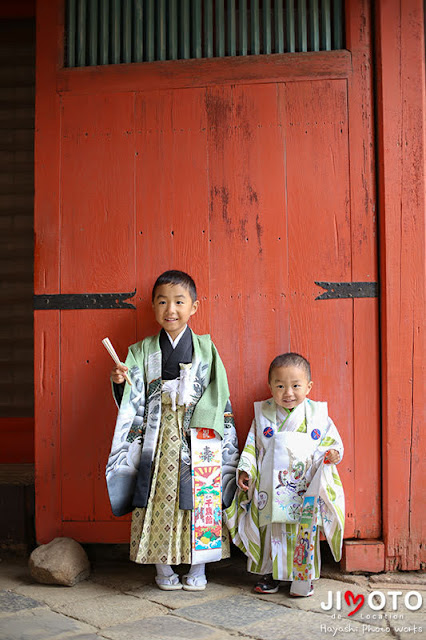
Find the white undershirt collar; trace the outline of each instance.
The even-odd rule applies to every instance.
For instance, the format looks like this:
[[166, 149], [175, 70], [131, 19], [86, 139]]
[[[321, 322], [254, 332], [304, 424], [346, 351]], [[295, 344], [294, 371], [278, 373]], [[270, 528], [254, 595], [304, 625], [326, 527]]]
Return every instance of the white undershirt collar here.
[[166, 334], [173, 348], [174, 349], [175, 349], [183, 335], [188, 325], [185, 325], [185, 326], [176, 338], [174, 341], [166, 330]]

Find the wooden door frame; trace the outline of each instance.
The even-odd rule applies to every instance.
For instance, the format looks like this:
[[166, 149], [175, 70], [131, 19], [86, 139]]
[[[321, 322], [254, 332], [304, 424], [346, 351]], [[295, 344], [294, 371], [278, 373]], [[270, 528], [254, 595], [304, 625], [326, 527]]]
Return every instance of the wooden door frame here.
[[379, 231], [380, 237], [382, 376], [382, 456], [383, 480], [383, 534], [386, 551], [385, 570], [415, 570], [426, 562], [426, 551], [421, 527], [426, 506], [421, 471], [426, 454], [424, 403], [424, 339], [422, 330], [425, 316], [425, 177], [426, 132], [424, 8], [423, 0], [380, 0], [375, 8], [377, 81], [376, 88]]
[[[395, 462], [402, 458], [414, 462], [421, 451], [414, 448], [418, 441], [414, 426], [419, 430], [421, 409], [420, 388], [421, 361], [418, 349], [421, 345], [417, 332], [424, 308], [423, 290], [419, 287], [419, 297], [400, 294], [398, 308], [404, 312], [406, 336], [411, 335], [416, 346], [415, 359], [399, 343], [400, 324], [393, 306], [402, 269], [406, 281], [424, 283], [421, 259], [424, 254], [424, 237], [399, 225], [406, 222], [414, 208], [419, 222], [424, 221], [424, 189], [424, 166], [420, 162], [421, 181], [413, 185], [414, 195], [404, 188], [404, 194], [397, 194], [394, 179], [409, 169], [409, 157], [402, 146], [392, 154], [387, 154], [396, 133], [393, 117], [396, 107], [402, 115], [404, 106], [401, 95], [393, 92], [396, 27], [403, 29], [400, 34], [407, 63], [411, 55], [417, 56], [420, 71], [422, 55], [419, 51], [422, 39], [407, 17], [407, 11], [422, 15], [421, 0], [408, 0], [403, 16], [399, 1], [393, 0], [394, 11], [389, 11], [389, 2], [381, 0], [375, 4], [377, 48], [376, 64], [378, 73], [376, 86], [379, 142], [377, 172], [379, 190], [381, 278], [382, 370], [381, 392], [383, 411], [383, 506], [384, 542], [360, 540], [346, 546], [345, 567], [349, 570], [366, 568], [380, 571], [385, 567], [418, 568], [415, 543], [409, 548], [407, 534], [410, 530], [410, 505], [406, 497], [410, 490], [409, 480], [413, 472], [412, 497], [420, 497], [420, 482], [414, 483], [417, 472], [413, 464], [395, 475]], [[59, 231], [59, 146], [60, 116], [58, 91], [52, 92], [51, 87], [66, 91], [71, 74], [62, 68], [63, 52], [63, 0], [37, 0], [36, 143], [35, 155], [36, 159], [35, 203], [36, 221], [35, 294], [60, 292], [60, 259], [57, 239]], [[60, 311], [38, 311], [35, 315], [36, 452], [37, 539], [43, 543], [60, 534], [57, 523], [61, 521], [60, 495], [51, 479], [59, 477], [60, 453], [57, 435], [60, 412], [59, 376]], [[346, 9], [348, 45], [351, 49], [350, 63], [362, 70], [360, 82], [372, 83], [372, 69], [365, 67], [365, 26], [351, 19], [353, 15], [370, 16], [370, 3], [365, 0], [346, 0]], [[400, 76], [400, 83], [413, 91], [419, 109], [400, 125], [399, 135], [421, 147], [420, 156], [424, 158], [424, 137], [418, 142], [416, 135], [421, 128], [426, 108], [420, 97], [421, 85], [415, 91], [413, 74], [411, 79]], [[117, 76], [115, 82], [140, 87], [141, 79], [149, 80], [149, 65], [120, 65], [101, 72]], [[355, 354], [371, 344], [371, 312], [360, 304], [358, 308]], [[354, 207], [362, 207], [366, 188], [362, 183], [362, 166], [351, 172]], [[96, 78], [96, 70], [73, 69], [73, 89], [79, 82], [82, 93]], [[275, 55], [258, 62], [257, 72], [263, 74], [264, 81], [276, 79]], [[346, 51], [321, 54], [326, 68], [330, 62], [335, 68], [328, 70], [336, 78], [336, 59], [345, 67], [348, 63]], [[355, 398], [356, 421], [363, 426], [362, 439], [369, 438], [368, 415], [363, 415], [363, 398]], [[400, 248], [417, 247], [416, 259], [401, 264]], [[360, 165], [372, 166], [376, 162], [371, 149], [362, 149]], [[193, 62], [183, 62], [190, 86], [194, 86]], [[412, 407], [414, 385], [416, 408], [400, 415], [397, 407]], [[393, 504], [404, 480], [405, 489], [396, 509]], [[360, 108], [358, 127], [371, 127], [372, 123], [363, 121]], [[241, 59], [237, 63], [242, 75], [249, 60]], [[362, 270], [355, 256], [354, 281]], [[216, 60], [214, 65], [226, 74], [227, 65]], [[395, 241], [395, 230], [403, 228], [401, 243]], [[368, 492], [368, 469], [364, 468], [365, 486], [360, 489]], [[374, 224], [374, 214], [368, 205], [368, 224]], [[162, 63], [165, 71], [164, 80], [171, 86], [167, 66]], [[366, 558], [374, 558], [374, 566], [363, 567]], [[408, 382], [400, 386], [395, 370]], [[407, 381], [410, 371], [416, 384]], [[360, 459], [358, 463], [360, 473], [365, 463]], [[401, 447], [400, 442], [409, 436], [409, 441]], [[369, 375], [368, 371], [359, 371], [358, 376]], [[364, 251], [372, 251], [372, 246], [364, 246]], [[368, 185], [371, 194], [375, 185]], [[357, 145], [354, 136], [350, 144]]]
[[[380, 312], [382, 439], [382, 506], [383, 524], [382, 541], [346, 541], [343, 565], [346, 570], [382, 571], [387, 570], [416, 570], [424, 567], [426, 556], [422, 526], [425, 505], [421, 468], [426, 452], [424, 404], [424, 337], [423, 328], [425, 313], [425, 189], [426, 131], [424, 5], [423, 0], [380, 0], [372, 4], [375, 40], [376, 161], [380, 272]], [[347, 15], [352, 2], [346, 0]]]

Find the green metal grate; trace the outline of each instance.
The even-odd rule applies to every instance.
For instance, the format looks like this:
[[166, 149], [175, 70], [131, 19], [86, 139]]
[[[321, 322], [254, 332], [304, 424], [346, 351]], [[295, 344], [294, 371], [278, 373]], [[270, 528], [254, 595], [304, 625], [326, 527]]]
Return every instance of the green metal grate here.
[[344, 0], [66, 0], [66, 57], [65, 66], [69, 67], [201, 58], [256, 55], [278, 53], [334, 50], [344, 48]]

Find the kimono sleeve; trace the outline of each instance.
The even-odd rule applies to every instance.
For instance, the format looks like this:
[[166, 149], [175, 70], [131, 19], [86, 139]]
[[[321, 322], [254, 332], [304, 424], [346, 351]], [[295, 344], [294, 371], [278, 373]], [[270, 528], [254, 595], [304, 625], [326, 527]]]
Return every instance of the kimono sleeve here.
[[142, 371], [130, 348], [126, 362], [132, 381], [132, 386], [126, 383], [116, 422], [111, 449], [106, 467], [106, 482], [113, 515], [120, 516], [132, 511], [132, 502], [141, 453], [142, 429], [145, 404], [145, 386]]
[[[126, 381], [120, 384], [115, 383], [111, 379], [111, 389], [114, 401], [119, 409], [121, 404], [127, 385], [129, 386]], [[135, 357], [132, 351], [132, 347], [129, 347], [128, 354], [126, 360], [124, 364], [128, 369], [130, 374], [130, 370], [136, 366], [136, 362]]]
[[224, 417], [224, 433], [222, 441], [222, 501], [225, 508], [231, 504], [236, 488], [236, 471], [239, 457], [238, 440], [230, 401], [228, 400], [225, 408]]
[[324, 457], [326, 452], [331, 449], [334, 449], [338, 451], [340, 455], [339, 463], [343, 459], [344, 448], [342, 440], [338, 431], [334, 423], [330, 417], [328, 417], [327, 425], [324, 433], [314, 454], [314, 462], [320, 462]]
[[237, 473], [244, 470], [249, 476], [251, 485], [257, 480], [257, 458], [256, 435], [256, 421], [253, 419], [251, 427], [247, 435], [246, 441], [242, 452], [240, 458], [237, 470]]
[[210, 378], [199, 400], [196, 405], [191, 421], [191, 427], [199, 428], [206, 427], [214, 429], [219, 436], [223, 438], [224, 422], [223, 418], [229, 398], [229, 390], [225, 368], [215, 346], [209, 338], [209, 343], [207, 349], [208, 353], [203, 354], [203, 360], [205, 363], [209, 362], [210, 368]]

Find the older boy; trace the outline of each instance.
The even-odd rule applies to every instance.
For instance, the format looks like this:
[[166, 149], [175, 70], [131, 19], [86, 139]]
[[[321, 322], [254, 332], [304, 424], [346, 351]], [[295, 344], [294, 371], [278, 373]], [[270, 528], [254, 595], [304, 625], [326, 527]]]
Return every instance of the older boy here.
[[[335, 426], [328, 416], [326, 403], [310, 401], [307, 397], [313, 385], [309, 362], [297, 353], [287, 353], [276, 357], [270, 365], [268, 379], [272, 399], [255, 403], [255, 417], [239, 462], [238, 488], [233, 503], [225, 512], [233, 541], [248, 557], [248, 571], [264, 575], [254, 588], [259, 593], [276, 593], [281, 580], [291, 581], [296, 577], [293, 567], [294, 559], [299, 564], [306, 560], [310, 544], [306, 536], [296, 546], [303, 499], [311, 481], [323, 461], [334, 465], [342, 459], [343, 444]], [[328, 468], [322, 480], [319, 502], [323, 527], [335, 558], [340, 559], [344, 520], [343, 492], [337, 470]], [[319, 531], [318, 526], [314, 530], [314, 558], [313, 579], [319, 578], [320, 566]]]
[[[111, 375], [115, 396], [120, 406], [111, 451], [106, 470], [107, 484], [113, 513], [120, 516], [132, 511], [130, 558], [137, 563], [154, 563], [157, 570], [156, 583], [162, 590], [200, 590], [206, 587], [205, 562], [218, 560], [229, 555], [228, 540], [222, 533], [220, 512], [223, 504], [229, 504], [235, 490], [235, 471], [238, 459], [238, 449], [225, 370], [216, 348], [208, 335], [197, 336], [186, 325], [199, 308], [195, 284], [189, 275], [179, 271], [167, 271], [157, 278], [152, 291], [152, 305], [155, 317], [161, 328], [161, 333], [130, 346], [126, 364], [114, 368]], [[189, 573], [183, 577], [183, 585], [171, 565], [192, 564]], [[124, 384], [124, 372], [130, 375], [132, 385]], [[192, 519], [194, 509], [197, 517]]]

